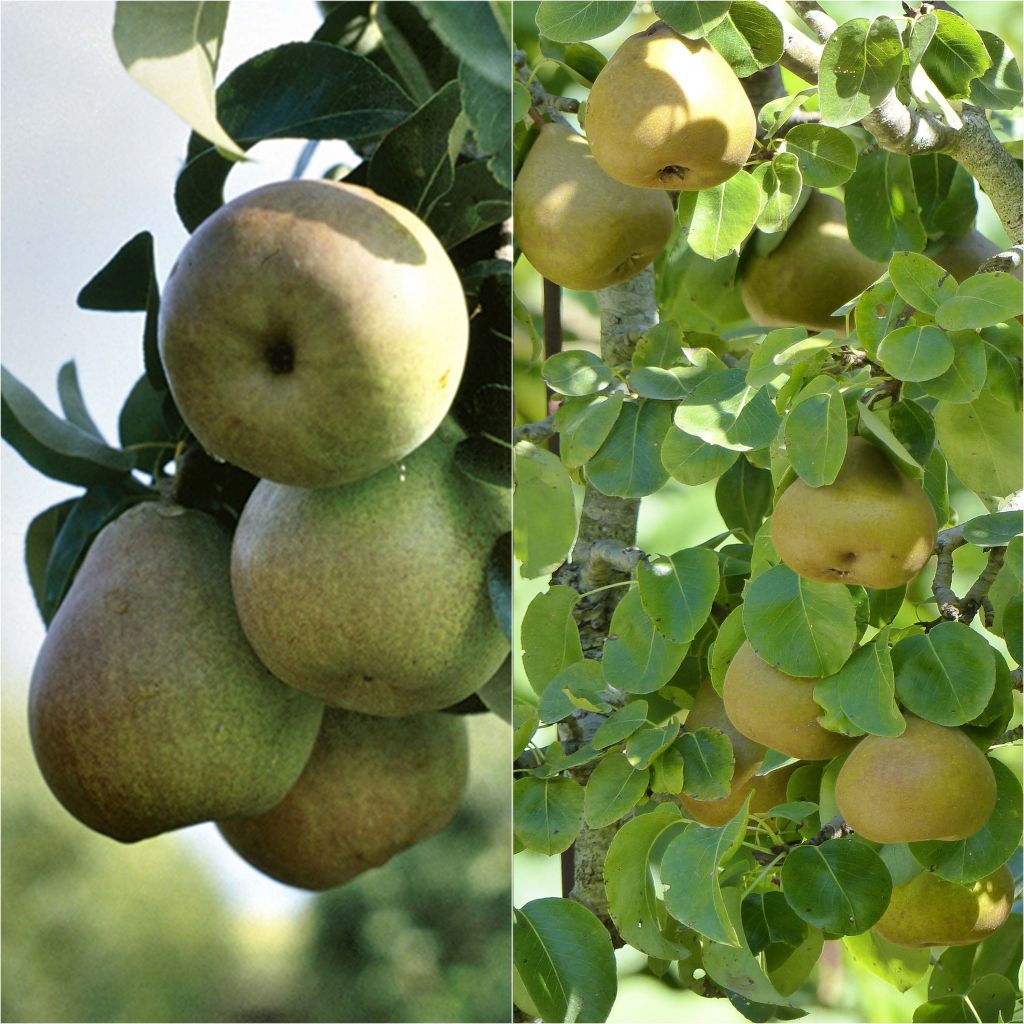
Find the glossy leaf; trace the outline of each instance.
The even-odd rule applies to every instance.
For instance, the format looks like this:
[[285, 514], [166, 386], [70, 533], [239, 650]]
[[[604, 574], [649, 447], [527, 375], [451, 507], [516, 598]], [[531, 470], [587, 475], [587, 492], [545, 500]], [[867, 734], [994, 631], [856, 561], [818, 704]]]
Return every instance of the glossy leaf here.
[[936, 31], [922, 59], [922, 64], [929, 76], [948, 99], [969, 99], [971, 82], [982, 75], [991, 66], [991, 59], [977, 30], [965, 19], [951, 12], [939, 9], [933, 15], [937, 20]]
[[649, 778], [648, 768], [638, 769], [633, 767], [622, 752], [611, 752], [600, 761], [587, 782], [585, 793], [584, 815], [587, 823], [592, 829], [601, 828], [618, 820], [642, 799], [646, 791]]
[[668, 474], [661, 462], [661, 446], [671, 425], [672, 409], [668, 403], [654, 401], [624, 402], [616, 421], [603, 445], [587, 464], [586, 470], [588, 478], [594, 486], [604, 494], [622, 497], [643, 497], [659, 489], [668, 480]]
[[766, 389], [749, 386], [744, 370], [731, 369], [715, 373], [700, 383], [693, 392], [676, 407], [673, 420], [680, 429], [709, 443], [739, 451], [744, 451], [767, 446], [775, 437], [781, 422]]
[[572, 845], [583, 824], [584, 790], [578, 783], [564, 775], [546, 779], [527, 777], [517, 779], [513, 788], [514, 831], [517, 839], [528, 849], [550, 856], [561, 853]]
[[842, 713], [857, 727], [875, 735], [898, 736], [905, 732], [906, 724], [895, 702], [895, 678], [888, 642], [888, 628], [883, 628], [872, 641], [858, 648], [852, 655], [836, 676], [837, 693]]
[[724, 20], [732, 4], [732, 0], [693, 0], [689, 3], [681, 4], [672, 0], [655, 0], [653, 6], [656, 14], [678, 33], [690, 39], [699, 39], [707, 36], [709, 32]]
[[995, 33], [979, 29], [979, 34], [987, 51], [991, 64], [982, 76], [971, 81], [970, 94], [972, 103], [989, 109], [1009, 109], [1022, 103], [1022, 81], [1020, 67], [1009, 46]]
[[669, 556], [641, 561], [637, 569], [638, 591], [644, 609], [660, 633], [676, 644], [689, 643], [707, 619], [719, 586], [719, 559], [713, 551], [699, 547], [680, 550]]
[[783, 30], [780, 21], [768, 8], [754, 0], [734, 0], [725, 18], [709, 34], [708, 39], [718, 52], [728, 61], [736, 75], [742, 78], [750, 75], [777, 62], [783, 51]]
[[823, 124], [839, 127], [857, 122], [881, 102], [898, 81], [903, 61], [903, 51], [898, 27], [892, 19], [884, 16], [871, 20], [860, 18], [842, 24], [832, 33], [823, 50], [819, 75], [819, 89]]
[[666, 724], [655, 726], [645, 726], [632, 734], [626, 742], [624, 749], [625, 756], [630, 765], [636, 769], [648, 769], [672, 745], [678, 735], [680, 726], [678, 719], [670, 719]]
[[651, 693], [667, 683], [679, 667], [688, 647], [688, 643], [673, 643], [664, 637], [644, 608], [639, 589], [631, 589], [621, 600], [613, 613], [602, 659], [604, 675], [607, 682], [630, 693]]
[[570, 663], [549, 682], [542, 693], [538, 708], [541, 721], [548, 724], [560, 721], [573, 713], [577, 706], [572, 699], [573, 695], [598, 696], [604, 688], [604, 681], [600, 663], [592, 658]]
[[563, 463], [570, 468], [577, 468], [585, 464], [599, 450], [611, 431], [619, 415], [625, 396], [619, 392], [615, 394], [581, 398], [568, 398], [560, 404], [555, 421], [560, 436], [560, 452]]

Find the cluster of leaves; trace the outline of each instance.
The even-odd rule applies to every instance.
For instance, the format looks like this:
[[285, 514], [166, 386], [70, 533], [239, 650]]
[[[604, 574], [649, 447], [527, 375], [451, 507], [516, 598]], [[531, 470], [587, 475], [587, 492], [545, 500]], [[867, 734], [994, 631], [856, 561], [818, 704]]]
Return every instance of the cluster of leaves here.
[[[950, 478], [975, 492], [990, 508], [1021, 487], [1021, 287], [1007, 273], [979, 273], [959, 284], [923, 252], [971, 229], [977, 210], [973, 179], [948, 156], [906, 156], [878, 150], [858, 122], [895, 89], [900, 100], [956, 119], [950, 100], [1008, 109], [1020, 103], [1020, 70], [1002, 41], [943, 11], [907, 19], [858, 19], [841, 26], [826, 45], [818, 84], [762, 107], [754, 167], [711, 189], [679, 196], [679, 233], [655, 265], [659, 323], [639, 338], [628, 364], [610, 365], [585, 348], [554, 354], [542, 364], [544, 382], [557, 399], [557, 453], [523, 440], [517, 445], [513, 544], [524, 578], [547, 578], [568, 559], [578, 530], [580, 486], [623, 500], [651, 496], [671, 479], [690, 487], [715, 482], [715, 501], [728, 532], [673, 553], [641, 552], [596, 657], [585, 656], [576, 614], [589, 597], [557, 582], [531, 601], [520, 626], [524, 668], [532, 692], [516, 704], [515, 836], [519, 847], [552, 856], [569, 849], [583, 830], [616, 829], [603, 869], [608, 913], [617, 935], [648, 956], [651, 972], [702, 995], [726, 995], [751, 1021], [802, 1016], [793, 998], [819, 959], [823, 940], [839, 938], [856, 961], [904, 992], [930, 971], [929, 951], [894, 947], [870, 930], [888, 905], [891, 890], [926, 868], [951, 881], [969, 885], [1014, 857], [1021, 839], [1020, 786], [1012, 772], [992, 758], [1000, 794], [989, 822], [968, 840], [879, 846], [852, 835], [817, 842], [837, 813], [833, 786], [843, 759], [798, 765], [782, 805], [752, 816], [748, 804], [720, 829], [689, 822], [676, 799], [714, 800], [728, 795], [735, 761], [729, 739], [716, 729], [681, 730], [680, 721], [704, 678], [720, 693], [726, 669], [743, 640], [789, 675], [812, 679], [823, 727], [849, 736], [900, 736], [906, 712], [965, 732], [986, 751], [1015, 714], [1009, 661], [1021, 665], [1021, 512], [992, 512], [962, 526], [969, 545], [1008, 548], [981, 631], [956, 621], [920, 622], [921, 587], [883, 591], [804, 580], [781, 563], [770, 539], [771, 508], [793, 479], [817, 488], [835, 481], [852, 434], [865, 436], [925, 490], [941, 527], [951, 522]], [[886, 271], [844, 307], [849, 333], [751, 329], [735, 288], [746, 254], [772, 252], [814, 188], [844, 187], [851, 241]], [[537, 899], [517, 912], [515, 964], [524, 1007], [547, 1019], [605, 1019], [615, 998], [615, 964], [607, 924], [568, 899]], [[978, 946], [943, 954], [915, 1020], [968, 1020], [965, 998], [988, 1020], [1009, 1019], [1018, 1001], [1019, 918]], [[752, 0], [654, 6], [655, 12], [683, 35], [708, 38], [742, 78], [780, 60], [784, 34], [776, 16]], [[601, 66], [583, 41], [613, 30], [633, 11], [632, 3], [538, 5], [539, 53], [578, 81]], [[546, 742], [537, 731], [585, 713], [605, 718], [583, 741]], [[816, 106], [821, 120], [782, 130], [796, 109]], [[759, 774], [775, 771], [789, 760], [770, 751]]]
[[[320, 140], [344, 140], [364, 159], [354, 168], [333, 168], [328, 175], [368, 187], [414, 211], [435, 231], [459, 272], [473, 316], [469, 362], [452, 410], [469, 435], [459, 455], [461, 467], [469, 474], [503, 486], [509, 485], [508, 414], [510, 399], [507, 352], [511, 265], [495, 255], [501, 244], [501, 224], [510, 214], [508, 29], [499, 12], [484, 2], [462, 3], [457, 18], [445, 3], [370, 3], [366, 1], [326, 4], [326, 17], [311, 41], [285, 44], [255, 56], [230, 72], [215, 90], [214, 79], [227, 17], [227, 3], [117, 4], [113, 38], [121, 60], [134, 77], [185, 118], [194, 129], [174, 188], [180, 221], [191, 231], [223, 204], [226, 177], [249, 148], [267, 139], [304, 139], [310, 142], [294, 172], [300, 177]], [[160, 298], [152, 235], [145, 230], [127, 242], [78, 294], [81, 309], [144, 313], [142, 348], [145, 371], [120, 410], [118, 443], [106, 441], [86, 410], [73, 362], [62, 367], [57, 381], [63, 415], [55, 414], [6, 369], [3, 378], [3, 437], [36, 469], [53, 479], [85, 488], [84, 494], [49, 508], [34, 519], [25, 538], [28, 571], [41, 614], [50, 622], [95, 534], [132, 504], [153, 497], [174, 470], [177, 500], [215, 513], [231, 527], [256, 480], [244, 472], [203, 456], [173, 402], [156, 347]], [[491, 580], [497, 613], [504, 619], [509, 602], [506, 541], [492, 559]]]

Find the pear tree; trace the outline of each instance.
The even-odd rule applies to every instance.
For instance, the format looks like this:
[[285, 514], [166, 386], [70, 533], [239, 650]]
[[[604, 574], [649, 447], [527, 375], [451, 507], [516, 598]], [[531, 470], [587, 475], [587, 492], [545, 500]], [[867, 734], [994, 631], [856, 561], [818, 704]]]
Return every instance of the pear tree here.
[[[562, 2], [520, 8], [516, 18], [516, 214], [523, 227], [517, 280], [514, 550], [517, 562], [514, 825], [517, 849], [514, 990], [518, 1020], [644, 1019], [629, 997], [638, 970], [678, 1019], [704, 1019], [700, 999], [722, 999], [750, 1021], [798, 1019], [816, 1002], [821, 957], [856, 979], [874, 974], [893, 989], [888, 1019], [999, 1021], [1019, 1013], [1021, 829], [1022, 330], [1021, 71], [1006, 30], [1017, 14], [950, 4], [874, 4], [844, 22], [816, 2]], [[622, 281], [579, 291], [571, 272], [599, 254], [622, 267], [617, 197], [588, 177], [585, 144], [607, 176], [641, 195], [670, 196], [675, 218], [667, 244], [651, 258], [646, 220], [636, 219], [635, 261]], [[555, 134], [574, 159], [549, 159], [543, 146]], [[573, 235], [575, 210], [585, 211], [589, 246]]]

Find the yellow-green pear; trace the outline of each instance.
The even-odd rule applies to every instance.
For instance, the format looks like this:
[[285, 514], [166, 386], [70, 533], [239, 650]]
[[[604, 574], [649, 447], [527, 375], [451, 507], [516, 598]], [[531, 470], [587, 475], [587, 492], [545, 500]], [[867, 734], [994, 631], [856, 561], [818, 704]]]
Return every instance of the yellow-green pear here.
[[814, 191], [779, 245], [767, 256], [753, 255], [745, 266], [740, 291], [750, 317], [757, 325], [767, 327], [802, 327], [817, 331], [831, 329], [845, 335], [844, 317], [835, 317], [831, 314], [878, 279], [886, 271], [886, 265], [873, 261], [856, 249], [848, 237], [844, 204], [825, 194]]
[[403, 457], [432, 435], [451, 405], [464, 368], [468, 342], [468, 318], [461, 283], [444, 249], [426, 224], [408, 210], [366, 188], [323, 180], [293, 180], [260, 187], [223, 206], [198, 228], [174, 264], [160, 303], [159, 348], [173, 396], [189, 428], [209, 452], [264, 478], [296, 486], [324, 487], [362, 478]]
[[732, 818], [739, 810], [752, 791], [753, 795], [749, 809], [751, 814], [763, 813], [778, 805], [786, 802], [786, 788], [788, 780], [799, 764], [795, 763], [761, 776], [757, 775], [750, 776], [742, 783], [734, 785], [728, 796], [717, 800], [696, 800], [683, 793], [679, 795], [679, 802], [687, 817], [708, 826], [719, 827]]
[[170, 503], [145, 502], [130, 509], [100, 532], [50, 626], [32, 675], [29, 705], [30, 732], [37, 760], [49, 787], [68, 811], [91, 828], [126, 843], [170, 830], [221, 817], [263, 812], [280, 800], [299, 776], [315, 741], [324, 705], [274, 678], [255, 655], [243, 635], [232, 600], [229, 572], [231, 538], [211, 516]]
[[726, 674], [723, 690], [724, 707], [734, 727], [747, 737], [765, 746], [802, 760], [823, 760], [846, 752], [854, 745], [855, 740], [823, 728], [816, 719], [824, 712], [812, 697], [816, 680], [794, 677], [777, 670], [759, 657], [749, 642], [745, 640], [731, 662]]
[[681, 37], [662, 21], [649, 28], [626, 39], [597, 76], [587, 101], [586, 126], [588, 139], [598, 164], [612, 177], [628, 185], [687, 191], [706, 189], [733, 177], [750, 156], [757, 126], [751, 103], [733, 69], [706, 39], [692, 40]]
[[907, 883], [893, 889], [890, 902], [883, 916], [874, 926], [875, 931], [890, 942], [906, 947], [955, 946], [972, 944], [981, 941], [998, 929], [1008, 917], [1014, 898], [1014, 879], [1009, 867], [1005, 864], [994, 872], [970, 886], [964, 886], [941, 878], [929, 871], [923, 871]]
[[839, 811], [850, 826], [863, 837], [877, 843], [899, 843], [932, 840], [959, 840], [971, 835], [983, 826], [994, 809], [996, 797], [995, 777], [987, 758], [961, 730], [942, 726], [905, 713], [906, 731], [897, 737], [866, 736], [849, 755], [837, 776], [835, 798]]
[[514, 187], [515, 237], [527, 259], [546, 278], [568, 289], [598, 290], [631, 278], [651, 262], [667, 243], [675, 218], [669, 196], [626, 186], [612, 179], [598, 166], [585, 139], [561, 123], [545, 123], [525, 159]]
[[508, 491], [481, 483], [462, 472], [455, 460], [455, 447], [465, 435], [453, 421], [447, 419], [436, 434], [408, 457], [371, 477], [335, 488], [307, 490], [261, 480], [246, 503], [234, 537], [231, 580], [242, 627], [260, 658], [280, 679], [331, 704], [371, 715], [401, 715], [443, 708], [464, 698], [490, 680], [510, 649], [490, 601], [486, 568], [495, 540], [510, 527]]
[[762, 762], [766, 748], [761, 744], [753, 742], [741, 732], [737, 730], [728, 717], [723, 701], [708, 679], [703, 679], [694, 697], [693, 703], [687, 714], [683, 727], [683, 732], [692, 732], [705, 727], [715, 728], [726, 734], [731, 743], [735, 761], [732, 779], [734, 786], [744, 782], [751, 778]]
[[859, 585], [880, 589], [891, 589], [909, 581], [919, 573], [935, 549], [937, 526], [933, 508], [921, 485], [898, 470], [878, 448], [863, 438], [851, 437], [842, 467], [833, 484], [814, 487], [796, 479], [779, 498], [771, 518], [771, 539], [782, 561], [796, 573], [811, 580]]
[[465, 722], [457, 715], [431, 713], [387, 720], [328, 708], [311, 757], [296, 784], [278, 804], [259, 816], [218, 821], [218, 828], [234, 850], [257, 869], [285, 884], [320, 891], [340, 885], [444, 828], [452, 819], [466, 787], [468, 750]]

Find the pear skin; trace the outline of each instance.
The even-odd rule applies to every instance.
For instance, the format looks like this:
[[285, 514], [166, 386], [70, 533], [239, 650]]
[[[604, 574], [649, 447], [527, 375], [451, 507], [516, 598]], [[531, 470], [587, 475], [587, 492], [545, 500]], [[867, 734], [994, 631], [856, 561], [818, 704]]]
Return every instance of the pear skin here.
[[874, 926], [875, 931], [889, 941], [901, 946], [915, 948], [968, 945], [981, 941], [998, 929], [1008, 917], [1014, 898], [1014, 879], [1009, 867], [1005, 864], [991, 874], [968, 887], [941, 878], [926, 870], [904, 885], [894, 888], [889, 905], [881, 919]]
[[587, 102], [586, 133], [596, 160], [608, 175], [622, 183], [640, 187], [692, 191], [710, 188], [732, 177], [750, 157], [756, 130], [755, 115], [742, 85], [726, 60], [705, 40], [684, 39], [661, 21], [646, 30], [627, 38], [596, 77]]
[[816, 680], [792, 677], [776, 669], [758, 657], [750, 643], [746, 640], [738, 650], [727, 671], [723, 689], [723, 699], [726, 712], [734, 727], [750, 739], [792, 757], [804, 760], [824, 760], [846, 752], [853, 746], [855, 740], [823, 728], [816, 719], [824, 712], [812, 697]]
[[48, 785], [67, 810], [92, 829], [127, 843], [210, 819], [262, 812], [277, 803], [296, 780], [312, 749], [323, 712], [323, 704], [275, 679], [257, 658], [244, 637], [232, 601], [229, 576], [230, 535], [208, 515], [175, 505], [146, 502], [131, 509], [100, 531], [50, 627], [33, 671], [29, 705], [30, 732], [37, 760]]
[[514, 193], [515, 236], [525, 256], [544, 277], [563, 287], [580, 290], [598, 290], [631, 278], [651, 262], [664, 247], [673, 229], [674, 213], [669, 196], [629, 187], [612, 179], [598, 166], [585, 140], [563, 124], [551, 123], [543, 125], [516, 179]]
[[684, 793], [679, 795], [679, 802], [687, 817], [711, 827], [721, 827], [737, 813], [751, 792], [754, 794], [749, 809], [752, 814], [763, 813], [778, 805], [786, 802], [786, 787], [788, 780], [800, 763], [793, 763], [763, 776], [753, 775], [740, 784], [735, 784], [728, 796], [718, 800], [695, 800]]
[[286, 884], [312, 890], [323, 890], [340, 885], [444, 828], [453, 817], [464, 792], [467, 778], [468, 746], [465, 723], [460, 716], [434, 713], [384, 719], [328, 708], [310, 759], [296, 784], [277, 805], [259, 816], [217, 822], [220, 832], [236, 852], [260, 871]]
[[852, 751], [837, 776], [835, 797], [838, 809], [849, 825], [863, 837], [877, 843], [898, 843], [933, 840], [955, 841], [971, 835], [983, 826], [993, 811], [996, 799], [996, 781], [988, 759], [961, 730], [932, 723], [903, 712], [907, 725], [905, 732], [898, 737], [865, 736]]
[[261, 477], [296, 486], [324, 487], [362, 478], [403, 457], [430, 437], [450, 408], [466, 363], [469, 319], [460, 280], [443, 247], [424, 222], [403, 207], [357, 185], [294, 179], [257, 188], [222, 207], [199, 226], [175, 263], [161, 298], [158, 345], [173, 396], [189, 428], [209, 452]]
[[846, 334], [844, 318], [830, 315], [878, 279], [886, 271], [886, 265], [872, 260], [859, 252], [849, 239], [844, 205], [830, 196], [813, 190], [810, 198], [789, 229], [781, 243], [767, 256], [753, 255], [745, 267], [740, 290], [751, 319], [761, 327], [802, 327], [817, 331], [831, 329]]
[[834, 483], [815, 488], [798, 479], [793, 482], [780, 497], [771, 518], [771, 539], [782, 561], [796, 573], [811, 580], [859, 585], [882, 590], [897, 587], [916, 577], [931, 556], [936, 540], [937, 526], [933, 508], [920, 484], [901, 473], [878, 448], [863, 438], [850, 437], [844, 462]]
[[455, 448], [465, 434], [450, 420], [425, 444], [401, 462], [363, 480], [336, 488], [309, 490], [260, 481], [245, 506], [233, 539], [232, 584], [242, 626], [258, 655], [278, 678], [331, 704], [367, 714], [393, 716], [443, 708], [461, 700], [487, 682], [505, 659], [510, 647], [493, 610], [487, 585], [487, 564], [495, 540], [509, 529], [508, 492], [467, 477], [455, 463]]

